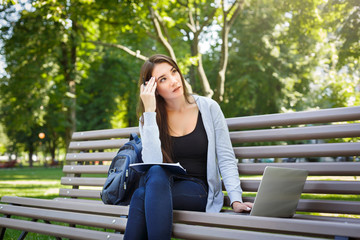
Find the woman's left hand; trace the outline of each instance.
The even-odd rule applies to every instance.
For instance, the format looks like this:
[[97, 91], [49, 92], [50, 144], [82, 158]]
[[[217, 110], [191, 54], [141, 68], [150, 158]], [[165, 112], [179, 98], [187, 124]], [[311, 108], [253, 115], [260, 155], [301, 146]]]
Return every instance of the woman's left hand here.
[[238, 213], [243, 212], [247, 212], [251, 211], [252, 207], [253, 207], [253, 203], [249, 202], [243, 202], [245, 203], [237, 202], [233, 202], [232, 207], [234, 212]]

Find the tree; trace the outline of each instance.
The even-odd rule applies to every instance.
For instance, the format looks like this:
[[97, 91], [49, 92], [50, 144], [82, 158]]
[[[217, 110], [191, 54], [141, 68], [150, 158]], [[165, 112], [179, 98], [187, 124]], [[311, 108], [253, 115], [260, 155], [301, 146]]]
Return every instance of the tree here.
[[306, 96], [307, 106], [325, 108], [354, 106], [359, 105], [360, 101], [360, 43], [359, 39], [360, 35], [360, 16], [359, 1], [349, 1], [331, 0], [322, 6], [319, 11], [323, 21], [322, 27], [325, 34], [325, 40], [319, 45], [320, 53], [323, 57], [319, 63], [318, 67], [313, 72], [312, 76], [314, 80], [313, 85], [313, 90]]
[[[41, 54], [32, 48], [28, 48], [26, 44], [38, 44], [35, 40], [26, 38], [26, 33], [29, 34], [34, 28], [41, 27], [38, 22], [36, 16], [30, 13], [24, 13], [18, 22], [17, 20], [12, 29], [12, 40], [4, 39], [4, 54], [8, 65], [7, 70], [9, 76], [2, 78], [0, 89], [3, 103], [1, 109], [2, 122], [6, 128], [5, 130], [10, 140], [16, 143], [22, 143], [29, 152], [29, 156], [30, 166], [32, 166], [32, 156], [35, 150], [35, 145], [37, 141], [36, 134], [32, 132], [42, 124], [42, 114], [40, 110], [42, 103], [42, 97], [44, 93], [45, 85], [41, 72], [44, 68], [45, 60]], [[24, 89], [28, 90], [25, 93]]]
[[360, 18], [360, 5], [359, 1], [353, 0], [344, 1], [342, 0], [329, 0], [322, 10], [322, 15], [326, 22], [324, 27], [333, 35], [328, 37], [331, 42], [337, 42], [336, 44], [338, 48], [338, 55], [337, 70], [344, 66], [348, 66], [350, 70], [354, 70], [359, 69], [360, 65]]
[[78, 129], [82, 131], [88, 130], [112, 128], [111, 121], [118, 107], [119, 101], [124, 105], [126, 114], [122, 114], [124, 122], [121, 126], [136, 126], [138, 123], [135, 113], [137, 86], [137, 79], [133, 77], [138, 75], [137, 70], [141, 66], [134, 67], [135, 63], [128, 59], [133, 57], [127, 56], [122, 56], [117, 52], [111, 52], [107, 48], [102, 50], [98, 56], [102, 56], [92, 63], [87, 77], [78, 86], [78, 104], [77, 115]]
[[[213, 24], [218, 24], [218, 18], [222, 29], [221, 41], [222, 46], [219, 61], [218, 80], [215, 89], [217, 89], [215, 99], [221, 102], [224, 94], [225, 74], [227, 65], [228, 51], [228, 34], [239, 13], [244, 2], [236, 0], [231, 5], [226, 1], [221, 1], [221, 5], [218, 6], [211, 1], [203, 1], [195, 0], [193, 1], [163, 1], [140, 3], [136, 4], [132, 3], [131, 12], [135, 13], [129, 19], [128, 23], [120, 22], [117, 27], [121, 29], [120, 33], [126, 37], [134, 33], [141, 36], [149, 36], [160, 44], [160, 47], [171, 57], [179, 62], [182, 68], [190, 67], [189, 81], [194, 87], [195, 81], [194, 66], [197, 70], [197, 76], [201, 84], [201, 90], [205, 96], [212, 97], [214, 93], [206, 75], [202, 62], [202, 55], [200, 52], [201, 38], [201, 34]], [[131, 55], [143, 60], [147, 60], [147, 56], [142, 54], [140, 50], [131, 50], [135, 46], [118, 43], [109, 43], [101, 39], [98, 41], [91, 41], [95, 44], [113, 47], [120, 49]], [[113, 12], [111, 11], [105, 21], [113, 23]], [[184, 53], [183, 46], [184, 39], [188, 46], [188, 51]], [[121, 23], [127, 26], [135, 26], [130, 28], [121, 27]], [[179, 60], [178, 55], [182, 55], [183, 60]], [[152, 50], [159, 51], [157, 47]]]
[[312, 74], [323, 57], [322, 52], [319, 48], [326, 40], [323, 28], [323, 20], [319, 15], [323, 2], [319, 0], [295, 1], [288, 2], [259, 0], [252, 2], [244, 8], [233, 28], [230, 37], [232, 46], [229, 59], [229, 68], [227, 78], [227, 87], [225, 93], [225, 100], [222, 107], [233, 116], [272, 113], [290, 110], [303, 110], [307, 108], [305, 97], [308, 93], [314, 80]]
[[[66, 116], [67, 123], [62, 125], [65, 129], [65, 142], [67, 146], [76, 127], [76, 85], [81, 79], [80, 73], [85, 70], [88, 66], [83, 59], [87, 57], [85, 51], [80, 47], [81, 41], [82, 33], [91, 31], [91, 24], [87, 23], [87, 16], [85, 13], [90, 8], [87, 2], [54, 1], [41, 0], [43, 1], [37, 1], [32, 4], [32, 9], [22, 10], [19, 19], [15, 20], [4, 17], [8, 24], [0, 30], [5, 33], [3, 38], [5, 55], [8, 66], [7, 71], [10, 75], [15, 71], [22, 73], [33, 61], [36, 66], [33, 65], [31, 69], [39, 69], [28, 77], [42, 79], [43, 89], [50, 88], [54, 86], [63, 94], [62, 98], [55, 98], [63, 104], [61, 110]], [[23, 80], [12, 76], [11, 81], [19, 82]], [[21, 91], [26, 92], [33, 90], [25, 86]], [[13, 9], [10, 3], [7, 9]], [[43, 94], [44, 100], [48, 94]], [[47, 76], [42, 78], [39, 76]]]

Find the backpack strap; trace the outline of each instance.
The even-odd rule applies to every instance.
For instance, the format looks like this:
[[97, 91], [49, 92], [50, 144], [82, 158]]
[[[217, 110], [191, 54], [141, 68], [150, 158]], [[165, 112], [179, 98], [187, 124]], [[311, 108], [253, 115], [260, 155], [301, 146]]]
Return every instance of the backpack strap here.
[[141, 141], [137, 134], [135, 133], [131, 133], [130, 136], [130, 140], [135, 140], [136, 144], [139, 144]]
[[[142, 147], [141, 140], [136, 133], [131, 133], [130, 136], [130, 140], [129, 145], [130, 143], [133, 147], [137, 155], [138, 161], [138, 162], [142, 162], [142, 158], [141, 153]], [[133, 140], [135, 141], [135, 144], [130, 142]]]

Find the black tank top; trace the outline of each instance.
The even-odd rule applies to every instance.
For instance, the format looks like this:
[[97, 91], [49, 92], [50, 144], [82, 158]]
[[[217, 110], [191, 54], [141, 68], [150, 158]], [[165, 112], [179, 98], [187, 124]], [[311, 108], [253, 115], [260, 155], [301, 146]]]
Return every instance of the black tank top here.
[[173, 160], [175, 163], [178, 162], [187, 170], [188, 175], [201, 179], [207, 185], [207, 161], [208, 139], [206, 133], [201, 116], [200, 110], [199, 112], [197, 122], [195, 129], [190, 133], [186, 135], [178, 137], [172, 136], [173, 148]]

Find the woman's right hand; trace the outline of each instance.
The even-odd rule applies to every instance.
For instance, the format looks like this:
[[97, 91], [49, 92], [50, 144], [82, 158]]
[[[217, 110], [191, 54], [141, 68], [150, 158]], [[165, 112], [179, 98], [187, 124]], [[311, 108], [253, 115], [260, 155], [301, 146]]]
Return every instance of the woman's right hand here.
[[155, 80], [155, 77], [151, 77], [149, 81], [148, 80], [146, 85], [142, 84], [140, 88], [140, 97], [144, 105], [144, 108], [145, 112], [155, 112], [156, 108], [156, 102], [155, 93], [157, 84]]

